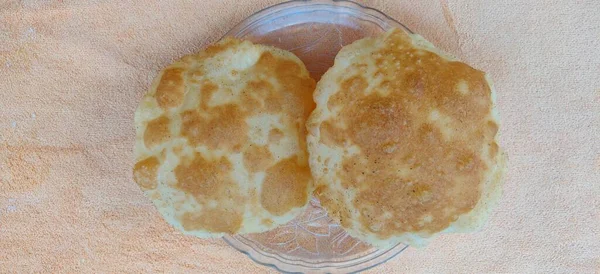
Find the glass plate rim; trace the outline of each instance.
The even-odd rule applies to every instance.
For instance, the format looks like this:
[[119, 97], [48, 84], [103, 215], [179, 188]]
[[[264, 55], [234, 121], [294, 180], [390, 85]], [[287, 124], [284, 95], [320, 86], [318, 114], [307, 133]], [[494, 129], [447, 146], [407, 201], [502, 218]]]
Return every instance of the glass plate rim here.
[[[392, 254], [383, 260], [376, 263], [370, 266], [365, 268], [359, 269], [349, 273], [355, 273], [359, 271], [361, 272], [378, 266], [394, 258], [405, 250], [410, 246], [408, 245], [398, 244], [390, 248], [371, 258], [364, 258], [368, 260], [364, 260], [350, 265], [341, 265], [337, 266], [333, 265], [327, 265], [324, 263], [322, 263], [326, 265], [314, 265], [315, 270], [329, 270], [341, 267], [352, 267], [364, 262], [377, 259], [382, 256], [391, 252]], [[272, 268], [282, 273], [303, 273], [301, 272], [292, 272], [284, 270], [279, 267], [274, 263], [269, 263], [260, 261], [255, 258], [252, 254], [254, 252], [266, 257], [268, 257], [274, 260], [279, 260], [271, 256], [266, 256], [261, 252], [246, 244], [244, 245], [253, 251], [244, 250], [235, 245], [232, 241], [240, 241], [230, 236], [226, 236], [222, 238], [225, 242], [236, 250], [245, 255], [257, 264]], [[374, 254], [382, 250], [378, 250], [375, 252], [371, 253], [367, 256]], [[298, 265], [306, 268], [310, 268], [310, 267], [303, 265]]]
[[344, 7], [360, 11], [376, 19], [383, 20], [384, 23], [399, 26], [409, 33], [413, 34], [414, 32], [404, 24], [386, 14], [378, 9], [366, 6], [351, 0], [289, 0], [266, 7], [259, 10], [250, 15], [238, 23], [220, 38], [222, 39], [226, 37], [234, 36], [249, 27], [253, 24], [263, 19], [263, 16], [291, 7], [297, 4], [302, 4], [326, 7]]

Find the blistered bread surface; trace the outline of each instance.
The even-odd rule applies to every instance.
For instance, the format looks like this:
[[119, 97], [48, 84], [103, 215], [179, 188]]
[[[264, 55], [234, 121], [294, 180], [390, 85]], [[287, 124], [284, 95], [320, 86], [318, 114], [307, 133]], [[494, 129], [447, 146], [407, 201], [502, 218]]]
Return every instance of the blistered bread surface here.
[[195, 55], [186, 56], [165, 68], [156, 78], [149, 92], [144, 97], [135, 114], [136, 135], [134, 179], [170, 224], [188, 234], [203, 237], [217, 237], [227, 234], [261, 232], [287, 222], [299, 213], [307, 203], [313, 187], [306, 148], [306, 119], [315, 106], [312, 97], [315, 84], [301, 61], [291, 53], [275, 48], [228, 38]]
[[504, 166], [504, 156], [496, 140], [499, 124], [494, 105], [494, 94], [491, 83], [485, 74], [437, 50], [420, 36], [408, 34], [400, 30], [392, 30], [379, 37], [362, 39], [344, 47], [336, 57], [334, 66], [320, 79], [314, 94], [317, 108], [308, 120], [310, 162], [317, 187], [315, 193], [329, 213], [352, 235], [379, 246], [385, 246], [400, 242], [422, 246], [431, 236], [444, 231], [469, 231], [481, 227], [500, 192], [500, 180]]

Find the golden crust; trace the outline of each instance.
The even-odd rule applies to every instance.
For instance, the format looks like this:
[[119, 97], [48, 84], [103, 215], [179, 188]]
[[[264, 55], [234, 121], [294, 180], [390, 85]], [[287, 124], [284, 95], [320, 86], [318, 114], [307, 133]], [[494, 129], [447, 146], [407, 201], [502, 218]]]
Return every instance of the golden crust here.
[[423, 245], [426, 238], [443, 231], [465, 231], [480, 225], [499, 190], [504, 160], [496, 141], [498, 123], [494, 108], [492, 87], [484, 73], [440, 53], [419, 36], [412, 36], [400, 30], [393, 30], [380, 37], [363, 39], [343, 48], [336, 58], [335, 64], [320, 80], [314, 94], [317, 107], [308, 122], [309, 134], [308, 138], [311, 167], [317, 183], [316, 194], [325, 208], [353, 235], [379, 246], [389, 245], [400, 241], [415, 245]]
[[225, 234], [261, 232], [291, 220], [306, 204], [313, 186], [309, 168], [305, 142], [306, 130], [303, 125], [315, 106], [311, 96], [315, 85], [301, 61], [291, 53], [274, 48], [233, 39], [226, 39], [198, 54], [187, 56], [167, 67], [159, 75], [136, 111], [135, 123], [137, 135], [135, 153], [137, 163], [134, 167], [134, 179], [151, 199], [168, 222], [187, 233], [201, 237], [218, 237]]

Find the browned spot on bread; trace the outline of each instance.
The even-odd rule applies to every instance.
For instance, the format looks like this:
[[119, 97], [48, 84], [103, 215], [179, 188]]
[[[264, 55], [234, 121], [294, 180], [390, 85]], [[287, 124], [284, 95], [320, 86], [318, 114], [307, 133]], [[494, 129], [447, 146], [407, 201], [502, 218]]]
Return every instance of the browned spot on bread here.
[[307, 188], [312, 179], [309, 167], [305, 165], [299, 165], [295, 157], [283, 160], [267, 170], [265, 179], [262, 187], [261, 198], [261, 203], [264, 208], [271, 213], [278, 216], [286, 213], [293, 208], [302, 206], [306, 204], [308, 197]]
[[213, 208], [211, 209], [207, 208], [197, 213], [193, 213], [187, 212], [183, 214], [181, 221], [183, 227], [186, 231], [203, 230], [215, 233], [222, 233], [235, 234], [240, 228], [242, 224], [242, 216], [241, 212], [235, 210], [222, 208]]
[[[242, 92], [242, 100], [249, 109], [247, 110], [252, 111], [258, 109], [263, 109], [268, 111], [274, 113], [281, 111], [284, 106], [282, 104], [282, 100], [283, 96], [282, 92], [277, 91], [273, 85], [267, 81], [263, 80], [255, 80], [248, 83], [245, 88]], [[259, 108], [255, 107], [256, 105], [260, 106]]]
[[270, 143], [276, 143], [283, 139], [285, 135], [284, 134], [280, 129], [274, 128], [276, 129], [272, 129], [269, 133], [268, 140]]
[[476, 167], [476, 163], [475, 162], [477, 157], [471, 153], [467, 153], [469, 154], [464, 154], [457, 157], [456, 158], [456, 168], [457, 172], [467, 172], [471, 171]]
[[[212, 160], [205, 159], [200, 153], [196, 153], [194, 159], [188, 163], [183, 163], [175, 168], [174, 172], [177, 179], [176, 187], [193, 196], [199, 203], [204, 205], [202, 209], [198, 212], [188, 212], [184, 214], [181, 220], [184, 229], [188, 231], [193, 230], [205, 230], [211, 232], [218, 232], [235, 233], [241, 225], [243, 213], [241, 211], [244, 200], [240, 194], [236, 184], [233, 181], [230, 174], [232, 168], [231, 164], [225, 157]], [[216, 208], [209, 208], [207, 201], [216, 201], [220, 205]], [[227, 206], [232, 204], [236, 207]]]
[[148, 123], [146, 130], [144, 133], [144, 143], [146, 147], [151, 148], [157, 145], [162, 143], [171, 137], [169, 126], [170, 120], [165, 116], [161, 116], [153, 120]]
[[175, 168], [174, 172], [177, 179], [176, 187], [192, 195], [201, 202], [207, 199], [219, 199], [227, 197], [234, 197], [230, 194], [237, 192], [237, 187], [230, 174], [232, 167], [231, 163], [224, 157], [213, 160], [206, 160], [200, 153], [196, 153], [193, 160], [188, 163], [182, 163]]
[[386, 145], [391, 144], [399, 143], [409, 132], [406, 125], [409, 121], [406, 117], [402, 104], [400, 102], [373, 94], [355, 102], [355, 109], [346, 112], [350, 126], [348, 130], [353, 137], [353, 139], [360, 147], [369, 151], [369, 153], [380, 153]]
[[244, 165], [248, 171], [253, 172], [261, 171], [266, 170], [273, 161], [273, 159], [268, 147], [264, 146], [252, 145], [244, 151], [243, 155]]
[[498, 124], [492, 121], [488, 121], [487, 126], [487, 130], [488, 136], [493, 137], [491, 138], [495, 137], [499, 129], [499, 128]]
[[241, 41], [239, 40], [227, 37], [228, 38], [223, 39], [220, 43], [210, 45], [205, 49], [204, 54], [207, 56], [213, 56], [218, 54], [228, 49], [237, 44], [241, 43]]
[[358, 76], [354, 76], [347, 79], [342, 82], [340, 88], [341, 92], [335, 94], [329, 99], [328, 103], [328, 107], [330, 110], [349, 100], [355, 96], [360, 96], [361, 93], [365, 92], [368, 85], [364, 77]]
[[[184, 229], [188, 231], [193, 230], [205, 230], [211, 232], [219, 232], [234, 233], [239, 230], [242, 222], [242, 213], [244, 198], [240, 195], [238, 187], [231, 177], [232, 164], [224, 157], [212, 160], [205, 159], [200, 153], [196, 153], [194, 159], [189, 163], [183, 163], [176, 167], [174, 171], [177, 181], [176, 187], [193, 196], [198, 202], [205, 206], [198, 212], [188, 212], [184, 214], [181, 220]], [[219, 205], [217, 208], [210, 208], [206, 203], [211, 200], [217, 201]], [[235, 207], [231, 207], [232, 203]]]
[[133, 170], [133, 176], [135, 181], [141, 188], [145, 190], [154, 189], [157, 187], [157, 172], [160, 165], [159, 160], [155, 157], [149, 157], [136, 163]]
[[352, 221], [350, 218], [350, 209], [344, 206], [344, 199], [341, 193], [337, 192], [332, 192], [330, 188], [325, 184], [321, 184], [315, 189], [314, 194], [319, 200], [322, 206], [327, 208], [329, 216], [333, 219], [342, 224], [343, 227], [350, 228], [352, 227]]
[[497, 143], [495, 142], [493, 142], [490, 144], [489, 151], [491, 157], [495, 157], [498, 153], [499, 151], [499, 147]]
[[338, 129], [337, 129], [333, 126], [331, 122], [326, 121], [321, 124], [319, 128], [320, 136], [320, 141], [324, 144], [329, 146], [333, 146], [335, 145], [343, 142], [343, 137], [337, 134]]
[[272, 226], [273, 224], [273, 220], [271, 219], [263, 219], [261, 220], [261, 224], [262, 224], [266, 226]]
[[245, 121], [246, 115], [235, 105], [225, 105], [211, 108], [211, 116], [206, 118], [200, 115], [199, 111], [194, 110], [186, 111], [181, 114], [182, 118], [182, 124], [181, 135], [187, 138], [190, 143], [194, 145], [205, 145], [212, 149], [223, 148], [221, 149], [237, 150], [245, 141], [247, 137], [247, 125]]
[[[314, 80], [308, 76], [304, 77], [299, 77], [301, 68], [297, 63], [291, 60], [277, 58], [269, 52], [265, 52], [261, 56], [255, 66], [258, 71], [267, 74], [273, 74], [281, 86], [281, 90], [272, 94], [271, 96], [283, 96], [280, 100], [275, 101], [285, 106], [286, 113], [295, 119], [306, 119], [315, 107], [315, 104], [312, 98], [312, 94], [316, 84]], [[272, 106], [270, 103], [268, 106]]]
[[156, 89], [156, 99], [159, 106], [164, 109], [167, 109], [178, 106], [182, 103], [184, 95], [184, 90], [185, 86], [183, 76], [184, 70], [180, 68], [169, 68], [164, 71], [160, 81]]
[[198, 68], [194, 68], [187, 71], [188, 81], [195, 84], [200, 83], [202, 76], [204, 76], [205, 72], [202, 69]]
[[[308, 133], [308, 131], [305, 123], [306, 119], [304, 119], [300, 121], [297, 121], [297, 137], [299, 148], [298, 156], [299, 155], [303, 157], [308, 155], [306, 137]], [[303, 158], [301, 158], [303, 162], [307, 162], [307, 159]]]
[[180, 155], [182, 154], [184, 149], [183, 145], [177, 145], [173, 147], [172, 146], [172, 150], [175, 155]]
[[213, 93], [217, 90], [218, 90], [218, 86], [215, 84], [209, 81], [205, 81], [202, 86], [201, 89], [201, 99], [200, 104], [203, 109], [207, 109], [208, 108], [208, 104], [211, 98]]
[[160, 192], [155, 192], [153, 193], [149, 196], [149, 197], [154, 200], [158, 200], [162, 198], [162, 194], [161, 196]]

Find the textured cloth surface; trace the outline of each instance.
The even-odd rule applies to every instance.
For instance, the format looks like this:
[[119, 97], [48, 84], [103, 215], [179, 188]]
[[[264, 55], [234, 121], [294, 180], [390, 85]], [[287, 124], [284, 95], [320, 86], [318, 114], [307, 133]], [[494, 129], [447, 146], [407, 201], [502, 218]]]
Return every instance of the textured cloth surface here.
[[[277, 1], [24, 1], [0, 0], [0, 272], [150, 272], [257, 273], [274, 271], [257, 264], [219, 240], [205, 240], [184, 236], [168, 226], [132, 180], [133, 114], [139, 100], [160, 68], [183, 55], [194, 52], [219, 38], [235, 24], [255, 11]], [[495, 83], [502, 122], [500, 142], [509, 157], [504, 194], [485, 229], [478, 233], [442, 235], [424, 249], [410, 248], [382, 266], [372, 269], [371, 273], [388, 272], [570, 272], [593, 273], [600, 269], [600, 1], [489, 1], [446, 0], [402, 1], [362, 1], [397, 19], [441, 48], [478, 68], [490, 73]]]

